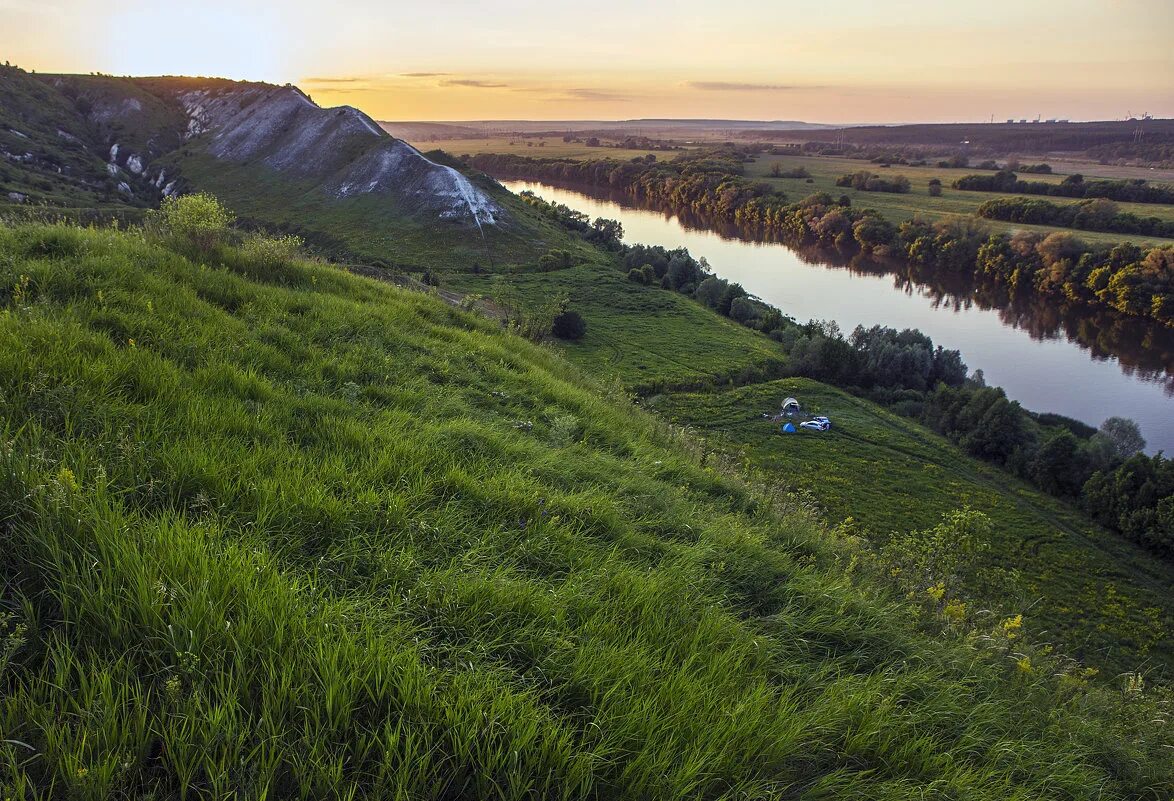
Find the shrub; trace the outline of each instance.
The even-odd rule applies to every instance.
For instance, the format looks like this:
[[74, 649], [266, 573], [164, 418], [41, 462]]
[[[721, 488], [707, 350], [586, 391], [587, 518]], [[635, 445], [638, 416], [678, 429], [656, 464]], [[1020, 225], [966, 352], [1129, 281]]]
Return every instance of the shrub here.
[[233, 214], [213, 196], [204, 192], [181, 196], [164, 198], [159, 211], [159, 218], [165, 231], [203, 253], [209, 252], [224, 241], [227, 231], [234, 222]]
[[552, 321], [551, 332], [555, 337], [568, 340], [580, 340], [586, 332], [586, 324], [581, 315], [573, 310], [566, 310], [555, 316]]

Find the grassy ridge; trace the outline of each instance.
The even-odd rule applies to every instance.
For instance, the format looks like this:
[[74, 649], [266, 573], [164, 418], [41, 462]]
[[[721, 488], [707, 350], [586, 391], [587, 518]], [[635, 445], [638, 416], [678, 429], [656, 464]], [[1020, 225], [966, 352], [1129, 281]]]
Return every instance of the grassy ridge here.
[[1109, 691], [1060, 685], [1045, 673], [1016, 670], [1012, 653], [919, 633], [907, 610], [838, 565], [839, 553], [808, 513], [781, 510], [770, 491], [703, 464], [696, 446], [615, 395], [602, 392], [555, 355], [435, 301], [246, 244], [194, 261], [136, 235], [26, 225], [0, 229], [0, 474], [2, 629], [0, 661], [0, 783], [6, 797], [226, 797], [548, 798], [925, 798], [927, 792], [974, 799], [1163, 797], [1169, 790], [1170, 756], [1148, 705], [1120, 705]]
[[[1141, 667], [1168, 678], [1174, 668], [1174, 610], [1168, 592], [1174, 584], [1174, 568], [1092, 522], [1068, 506], [959, 451], [946, 440], [868, 402], [808, 379], [786, 379], [717, 393], [683, 393], [655, 398], [654, 407], [676, 423], [692, 426], [717, 444], [733, 449], [757, 469], [810, 488], [833, 521], [850, 518], [874, 540], [882, 542], [894, 533], [929, 527], [947, 511], [966, 504], [989, 515], [997, 523], [989, 558], [993, 565], [1020, 572], [1020, 598], [998, 598], [1005, 588], [970, 587], [978, 597], [1021, 605], [1028, 626], [1039, 639], [1053, 639], [1087, 663], [1114, 673]], [[788, 395], [798, 397], [811, 412], [831, 416], [835, 427], [828, 433], [781, 436], [777, 427], [762, 419], [762, 412], [774, 413]]]

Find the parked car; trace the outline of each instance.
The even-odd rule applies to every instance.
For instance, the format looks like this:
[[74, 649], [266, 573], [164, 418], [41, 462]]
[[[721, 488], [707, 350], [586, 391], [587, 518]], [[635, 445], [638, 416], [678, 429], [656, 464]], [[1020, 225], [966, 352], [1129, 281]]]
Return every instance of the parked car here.
[[831, 422], [829, 418], [825, 416], [816, 416], [812, 418], [814, 422], [818, 422], [824, 424], [827, 428], [831, 428]]
[[809, 430], [822, 432], [823, 431], [827, 431], [830, 427], [830, 423], [817, 421], [818, 420], [809, 420], [811, 421], [806, 421], [800, 424], [800, 427]]

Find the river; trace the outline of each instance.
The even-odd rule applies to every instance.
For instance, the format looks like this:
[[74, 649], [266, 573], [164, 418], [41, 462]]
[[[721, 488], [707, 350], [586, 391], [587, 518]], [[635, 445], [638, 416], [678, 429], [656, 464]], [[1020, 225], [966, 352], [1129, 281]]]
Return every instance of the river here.
[[560, 203], [589, 215], [619, 220], [623, 224], [625, 242], [687, 247], [694, 257], [705, 257], [716, 274], [742, 284], [748, 291], [802, 322], [812, 319], [833, 320], [848, 334], [859, 324], [919, 329], [944, 348], [960, 350], [970, 370], [982, 369], [988, 384], [999, 386], [1029, 410], [1061, 413], [1095, 426], [1111, 415], [1132, 418], [1140, 425], [1149, 452], [1174, 452], [1174, 334], [1159, 327], [1133, 327], [1133, 320], [1117, 320], [1112, 333], [1092, 319], [1058, 320], [1048, 308], [1025, 309], [991, 308], [967, 290], [949, 290], [885, 271], [885, 267], [799, 251], [780, 243], [761, 241], [727, 229], [720, 232], [671, 212], [639, 207], [632, 197], [592, 189], [584, 191], [537, 182], [512, 180], [501, 182], [514, 193], [529, 190], [548, 201]]

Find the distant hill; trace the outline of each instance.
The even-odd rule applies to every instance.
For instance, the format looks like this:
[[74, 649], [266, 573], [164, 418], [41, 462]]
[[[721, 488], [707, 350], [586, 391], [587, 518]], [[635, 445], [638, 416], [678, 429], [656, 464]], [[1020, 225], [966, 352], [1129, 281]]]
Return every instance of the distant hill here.
[[669, 135], [675, 133], [725, 132], [751, 130], [784, 131], [807, 130], [828, 130], [845, 126], [783, 120], [768, 121], [709, 119], [642, 118], [616, 121], [586, 120], [491, 120], [444, 122], [406, 122], [384, 121], [379, 124], [394, 135], [410, 138], [463, 138], [494, 133], [567, 133], [616, 132]]

